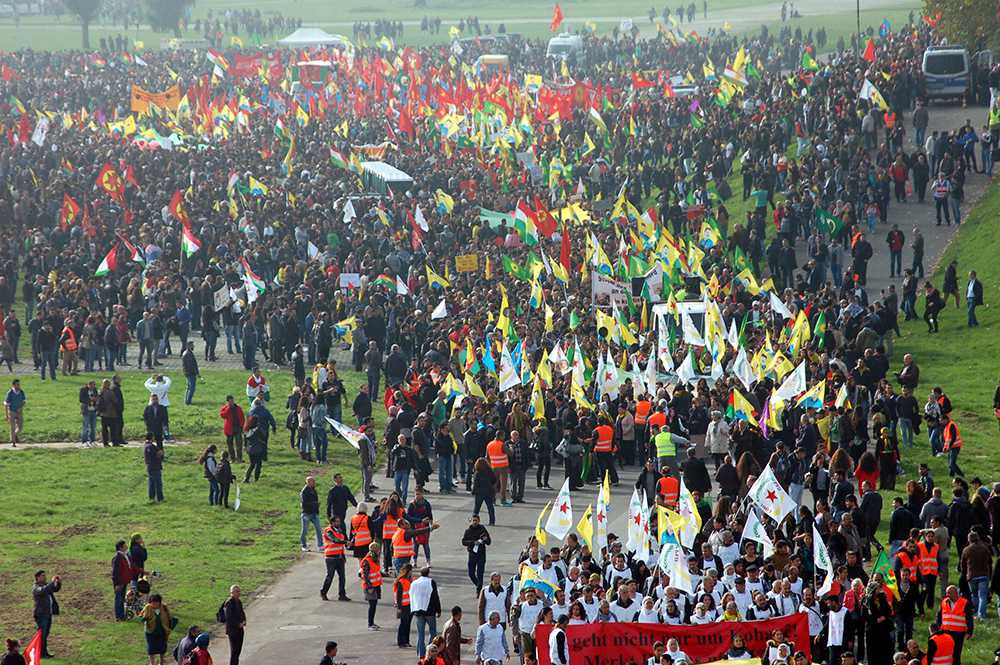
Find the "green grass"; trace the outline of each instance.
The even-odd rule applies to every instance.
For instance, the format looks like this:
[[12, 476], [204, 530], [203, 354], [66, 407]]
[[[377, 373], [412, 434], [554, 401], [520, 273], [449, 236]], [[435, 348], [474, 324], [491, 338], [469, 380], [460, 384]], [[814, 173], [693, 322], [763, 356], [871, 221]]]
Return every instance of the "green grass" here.
[[[225, 449], [218, 409], [230, 392], [246, 407], [244, 371], [210, 370], [196, 393], [194, 406], [183, 406], [182, 378], [175, 375], [171, 411], [172, 428], [177, 438], [192, 444], [166, 448], [164, 475], [165, 503], [148, 504], [141, 448], [81, 450], [45, 449], [0, 452], [0, 505], [6, 507], [0, 519], [5, 551], [0, 558], [0, 635], [28, 638], [34, 631], [31, 615], [31, 573], [39, 567], [63, 577], [63, 590], [58, 596], [62, 609], [53, 629], [51, 649], [59, 658], [52, 663], [134, 664], [144, 661], [144, 643], [140, 624], [114, 624], [109, 567], [115, 541], [137, 531], [143, 534], [151, 555], [146, 567], [162, 574], [152, 584], [179, 619], [181, 629], [192, 623], [212, 625], [216, 609], [234, 582], [252, 593], [286, 569], [297, 558], [298, 496], [305, 475], [315, 473], [322, 496], [331, 484], [334, 470], [344, 473], [348, 487], [359, 487], [357, 453], [340, 438], [330, 438], [330, 465], [322, 466], [300, 460], [288, 447], [284, 401], [292, 383], [288, 372], [270, 374], [273, 398], [270, 407], [280, 427], [272, 438], [260, 483], [243, 486], [239, 513], [208, 506], [207, 484], [196, 458], [211, 442]], [[87, 377], [62, 377], [55, 383], [22, 376], [28, 400], [25, 422], [27, 439], [75, 440], [79, 430], [77, 391]], [[126, 403], [126, 432], [135, 437], [141, 430], [141, 409], [145, 402], [144, 374], [123, 374]], [[362, 379], [352, 371], [341, 373], [353, 398]], [[241, 478], [246, 466], [235, 464], [233, 472]]]

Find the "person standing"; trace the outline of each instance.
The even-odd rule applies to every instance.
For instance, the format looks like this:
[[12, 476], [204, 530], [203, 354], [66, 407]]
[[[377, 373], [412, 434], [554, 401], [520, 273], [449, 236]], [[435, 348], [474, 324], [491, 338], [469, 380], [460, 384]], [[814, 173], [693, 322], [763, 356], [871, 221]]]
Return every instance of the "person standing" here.
[[121, 407], [117, 400], [117, 396], [114, 391], [110, 380], [104, 378], [98, 397], [97, 412], [101, 419], [102, 441], [104, 448], [113, 445], [117, 448], [120, 444], [114, 437], [116, 421], [121, 418]]
[[337, 655], [338, 646], [336, 641], [327, 641], [324, 650], [324, 655], [319, 664], [320, 665], [340, 665], [334, 659]]
[[86, 447], [96, 445], [96, 425], [98, 398], [98, 394], [95, 381], [91, 380], [79, 389], [79, 402], [82, 421], [81, 434], [81, 445]]
[[550, 632], [548, 642], [549, 659], [552, 665], [569, 665], [569, 649], [566, 636], [566, 628], [569, 622], [569, 618], [565, 613], [556, 618], [555, 628]]
[[961, 665], [961, 654], [965, 639], [971, 638], [974, 630], [973, 605], [968, 599], [959, 595], [958, 587], [950, 585], [947, 589], [938, 611], [936, 622], [944, 633], [950, 636], [954, 643], [953, 665]]
[[984, 542], [978, 532], [972, 531], [969, 535], [968, 540], [969, 544], [960, 552], [960, 569], [970, 588], [972, 603], [974, 607], [977, 619], [982, 620], [986, 618], [992, 567], [992, 552], [990, 546]]
[[346, 513], [348, 504], [356, 508], [359, 505], [350, 489], [344, 484], [342, 474], [336, 473], [333, 478], [334, 484], [328, 492], [326, 504], [326, 513], [329, 520], [335, 516], [339, 518], [341, 524], [346, 523]]
[[155, 594], [150, 595], [147, 603], [137, 618], [144, 623], [144, 630], [146, 641], [146, 652], [150, 665], [163, 665], [170, 634], [175, 625], [175, 620], [171, 615], [168, 607], [163, 603], [161, 594]]
[[379, 631], [380, 627], [375, 622], [375, 617], [378, 601], [381, 596], [382, 577], [381, 568], [379, 564], [380, 554], [380, 546], [378, 542], [369, 543], [368, 553], [361, 561], [359, 574], [365, 599], [368, 603], [367, 623], [369, 631]]
[[943, 452], [948, 453], [948, 471], [950, 476], [965, 476], [958, 465], [957, 460], [962, 447], [962, 441], [959, 430], [956, 423], [951, 419], [950, 414], [942, 413], [940, 420], [942, 431]]
[[157, 447], [162, 448], [165, 436], [166, 424], [166, 409], [160, 404], [158, 396], [154, 394], [150, 396], [150, 403], [144, 408], [143, 417], [147, 432], [152, 435], [156, 442]]
[[358, 443], [358, 451], [363, 489], [364, 500], [370, 502], [375, 500], [372, 493], [375, 487], [372, 481], [377, 457], [377, 453], [373, 439], [374, 431], [374, 420], [369, 416], [362, 423], [360, 431], [364, 436]]
[[127, 588], [132, 578], [132, 566], [127, 553], [125, 540], [119, 540], [115, 546], [115, 552], [111, 564], [111, 576], [114, 592], [114, 613], [116, 621], [126, 621], [125, 604], [125, 597]]
[[124, 411], [125, 407], [123, 393], [121, 387], [121, 377], [116, 373], [112, 378], [112, 382], [111, 389], [114, 395], [118, 409], [118, 415], [111, 423], [111, 437], [113, 445], [122, 446], [127, 445], [123, 435], [124, 425]]
[[317, 549], [322, 550], [323, 546], [319, 516], [319, 500], [316, 488], [316, 479], [312, 476], [308, 476], [304, 486], [300, 492], [301, 514], [301, 523], [300, 544], [303, 552], [309, 552], [309, 547], [306, 540], [309, 525], [313, 524], [316, 534]]
[[219, 415], [223, 420], [227, 447], [230, 458], [242, 464], [243, 460], [243, 430], [245, 423], [245, 416], [241, 407], [236, 403], [233, 395], [227, 395], [225, 404], [220, 409]]
[[411, 577], [412, 565], [408, 563], [398, 565], [394, 563], [394, 567], [400, 572], [393, 585], [394, 605], [396, 609], [396, 615], [399, 622], [397, 630], [397, 647], [402, 648], [411, 648], [409, 640], [411, 621], [411, 608], [410, 589], [412, 582]]
[[327, 593], [333, 581], [334, 575], [338, 575], [338, 601], [349, 601], [345, 588], [345, 579], [346, 547], [350, 544], [348, 538], [344, 532], [344, 520], [337, 514], [330, 514], [329, 523], [323, 532], [323, 550], [326, 569], [326, 575], [319, 595], [324, 601], [328, 600]]
[[358, 505], [356, 514], [351, 518], [350, 525], [349, 538], [354, 551], [355, 558], [362, 559], [369, 553], [369, 546], [373, 541], [373, 536], [371, 528], [371, 523], [368, 514], [368, 508], [366, 503], [363, 502]]
[[979, 326], [975, 311], [976, 307], [983, 305], [983, 289], [982, 282], [977, 279], [977, 275], [975, 271], [970, 271], [967, 286], [966, 298], [967, 304], [967, 327]]
[[19, 379], [14, 379], [5, 397], [4, 405], [5, 409], [5, 419], [9, 423], [10, 439], [12, 446], [16, 447], [18, 436], [23, 428], [23, 411], [26, 400], [26, 396], [21, 387]]
[[486, 663], [490, 661], [505, 662], [509, 659], [510, 653], [504, 628], [500, 623], [500, 613], [495, 610], [490, 612], [487, 622], [482, 624], [478, 629], [475, 644], [475, 655], [478, 663]]
[[185, 404], [188, 405], [192, 404], [198, 379], [200, 375], [199, 367], [194, 349], [194, 342], [189, 341], [182, 352], [181, 357], [184, 376], [186, 381]]
[[905, 242], [905, 237], [902, 231], [899, 229], [898, 224], [894, 224], [888, 233], [886, 239], [890, 255], [890, 267], [891, 279], [902, 274], [902, 252]]
[[503, 431], [497, 430], [495, 438], [488, 443], [486, 447], [487, 457], [490, 465], [496, 475], [498, 480], [500, 499], [501, 505], [506, 506], [513, 505], [508, 499], [509, 461], [509, 449], [503, 440]]
[[241, 599], [241, 588], [237, 585], [231, 585], [230, 590], [230, 596], [223, 604], [222, 608], [225, 618], [224, 625], [230, 648], [230, 665], [239, 665], [241, 652], [243, 647], [247, 619]]
[[456, 486], [453, 481], [454, 471], [454, 459], [455, 447], [451, 436], [448, 422], [444, 421], [439, 426], [434, 441], [434, 446], [438, 464], [439, 491], [443, 494], [450, 494], [454, 493]]
[[[412, 582], [409, 589], [411, 614], [416, 617], [417, 637], [417, 658], [423, 658], [426, 653], [426, 644], [437, 636], [437, 621], [441, 613], [441, 605], [436, 581], [431, 577], [431, 569], [429, 565], [420, 569], [420, 577]], [[429, 630], [429, 635], [425, 638], [425, 630]]]
[[155, 444], [152, 433], [147, 433], [146, 438], [143, 455], [148, 477], [148, 496], [150, 501], [162, 502], [164, 500], [162, 476], [162, 466], [164, 454], [163, 448]]
[[399, 433], [397, 440], [397, 444], [390, 453], [394, 475], [394, 488], [401, 501], [406, 501], [411, 471], [412, 471], [417, 461], [416, 455], [406, 436]]
[[51, 582], [46, 582], [46, 574], [44, 570], [38, 570], [34, 577], [35, 582], [32, 591], [34, 603], [34, 610], [33, 615], [37, 626], [41, 633], [41, 657], [46, 658], [54, 658], [47, 648], [49, 635], [52, 627], [53, 616], [59, 614], [59, 606], [54, 594], [61, 590], [61, 580], [59, 575], [54, 576]]
[[482, 525], [479, 514], [475, 514], [470, 518], [470, 523], [462, 538], [462, 545], [468, 549], [468, 575], [476, 589], [477, 597], [481, 591], [484, 580], [484, 574], [486, 562], [486, 548], [492, 543], [489, 531]]

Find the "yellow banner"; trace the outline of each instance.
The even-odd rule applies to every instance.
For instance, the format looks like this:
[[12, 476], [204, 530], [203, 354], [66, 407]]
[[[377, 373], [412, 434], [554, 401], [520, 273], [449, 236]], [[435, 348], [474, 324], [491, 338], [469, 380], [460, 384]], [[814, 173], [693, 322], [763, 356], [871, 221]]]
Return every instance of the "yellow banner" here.
[[478, 255], [474, 254], [468, 254], [466, 255], [458, 255], [455, 259], [456, 271], [460, 273], [475, 272], [478, 270]]
[[147, 113], [151, 104], [161, 108], [165, 108], [175, 112], [180, 104], [181, 94], [178, 85], [174, 85], [161, 92], [149, 92], [134, 84], [131, 89], [131, 111], [138, 113]]

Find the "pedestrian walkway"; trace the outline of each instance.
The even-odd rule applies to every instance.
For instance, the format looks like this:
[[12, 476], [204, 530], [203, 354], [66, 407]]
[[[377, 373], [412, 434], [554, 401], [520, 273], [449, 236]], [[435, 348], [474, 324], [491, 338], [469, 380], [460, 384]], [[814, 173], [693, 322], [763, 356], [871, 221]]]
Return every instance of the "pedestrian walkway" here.
[[[79, 442], [61, 441], [56, 442], [32, 443], [19, 443], [15, 446], [12, 446], [8, 443], [0, 443], [0, 451], [16, 451], [36, 449], [52, 449], [69, 450], [73, 449], [90, 450], [104, 449], [105, 447], [99, 443], [92, 445], [84, 445]], [[165, 440], [163, 444], [166, 447], [188, 446], [191, 441], [181, 440]], [[125, 446], [118, 446], [120, 447], [136, 449], [142, 448], [146, 445], [144, 440], [127, 441]]]

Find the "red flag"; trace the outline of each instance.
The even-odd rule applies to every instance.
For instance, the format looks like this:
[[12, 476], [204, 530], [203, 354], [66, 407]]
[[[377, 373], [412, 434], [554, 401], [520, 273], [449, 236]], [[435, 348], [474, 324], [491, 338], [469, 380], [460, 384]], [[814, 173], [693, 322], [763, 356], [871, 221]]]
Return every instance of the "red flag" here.
[[19, 121], [18, 138], [19, 144], [27, 144], [31, 135], [31, 128], [27, 114], [28, 113], [22, 113]]
[[39, 629], [25, 648], [23, 654], [24, 661], [30, 665], [39, 665], [42, 661], [42, 633]]
[[564, 16], [559, 3], [557, 2], [554, 8], [553, 15], [550, 27], [550, 32], [557, 32], [564, 19]]
[[673, 87], [668, 83], [664, 83], [664, 93], [665, 97], [670, 98], [675, 97], [675, 93]]
[[535, 193], [533, 201], [535, 216], [535, 221], [538, 232], [546, 238], [551, 237], [558, 228], [557, 222], [544, 204]]
[[60, 227], [64, 230], [70, 225], [74, 223], [80, 212], [80, 206], [68, 193], [64, 193], [63, 203], [60, 210]]
[[563, 222], [560, 252], [560, 262], [567, 272], [568, 274], [572, 272], [570, 253], [570, 240], [567, 223]]
[[862, 58], [869, 63], [873, 63], [875, 60], [875, 43], [873, 39], [869, 38]]
[[415, 138], [413, 122], [406, 107], [400, 107], [399, 124], [399, 131], [407, 134], [408, 138], [412, 140]]
[[123, 197], [124, 191], [124, 184], [118, 172], [109, 164], [105, 164], [98, 175], [97, 185], [115, 199], [120, 201]]
[[81, 226], [85, 235], [91, 238], [96, 237], [97, 231], [92, 222], [90, 216], [88, 204], [85, 201], [83, 208], [83, 218], [82, 216]]
[[0, 79], [6, 82], [19, 78], [15, 70], [8, 66], [4, 62], [0, 66]]
[[125, 180], [139, 190], [140, 186], [136, 178], [134, 167], [132, 165], [128, 165], [126, 168]]
[[634, 89], [638, 90], [647, 88], [654, 87], [654, 83], [645, 79], [642, 75], [636, 72], [632, 72], [632, 84]]
[[175, 192], [170, 201], [168, 208], [171, 214], [186, 228], [190, 228], [190, 220], [183, 206], [183, 196], [182, 191], [178, 189]]

